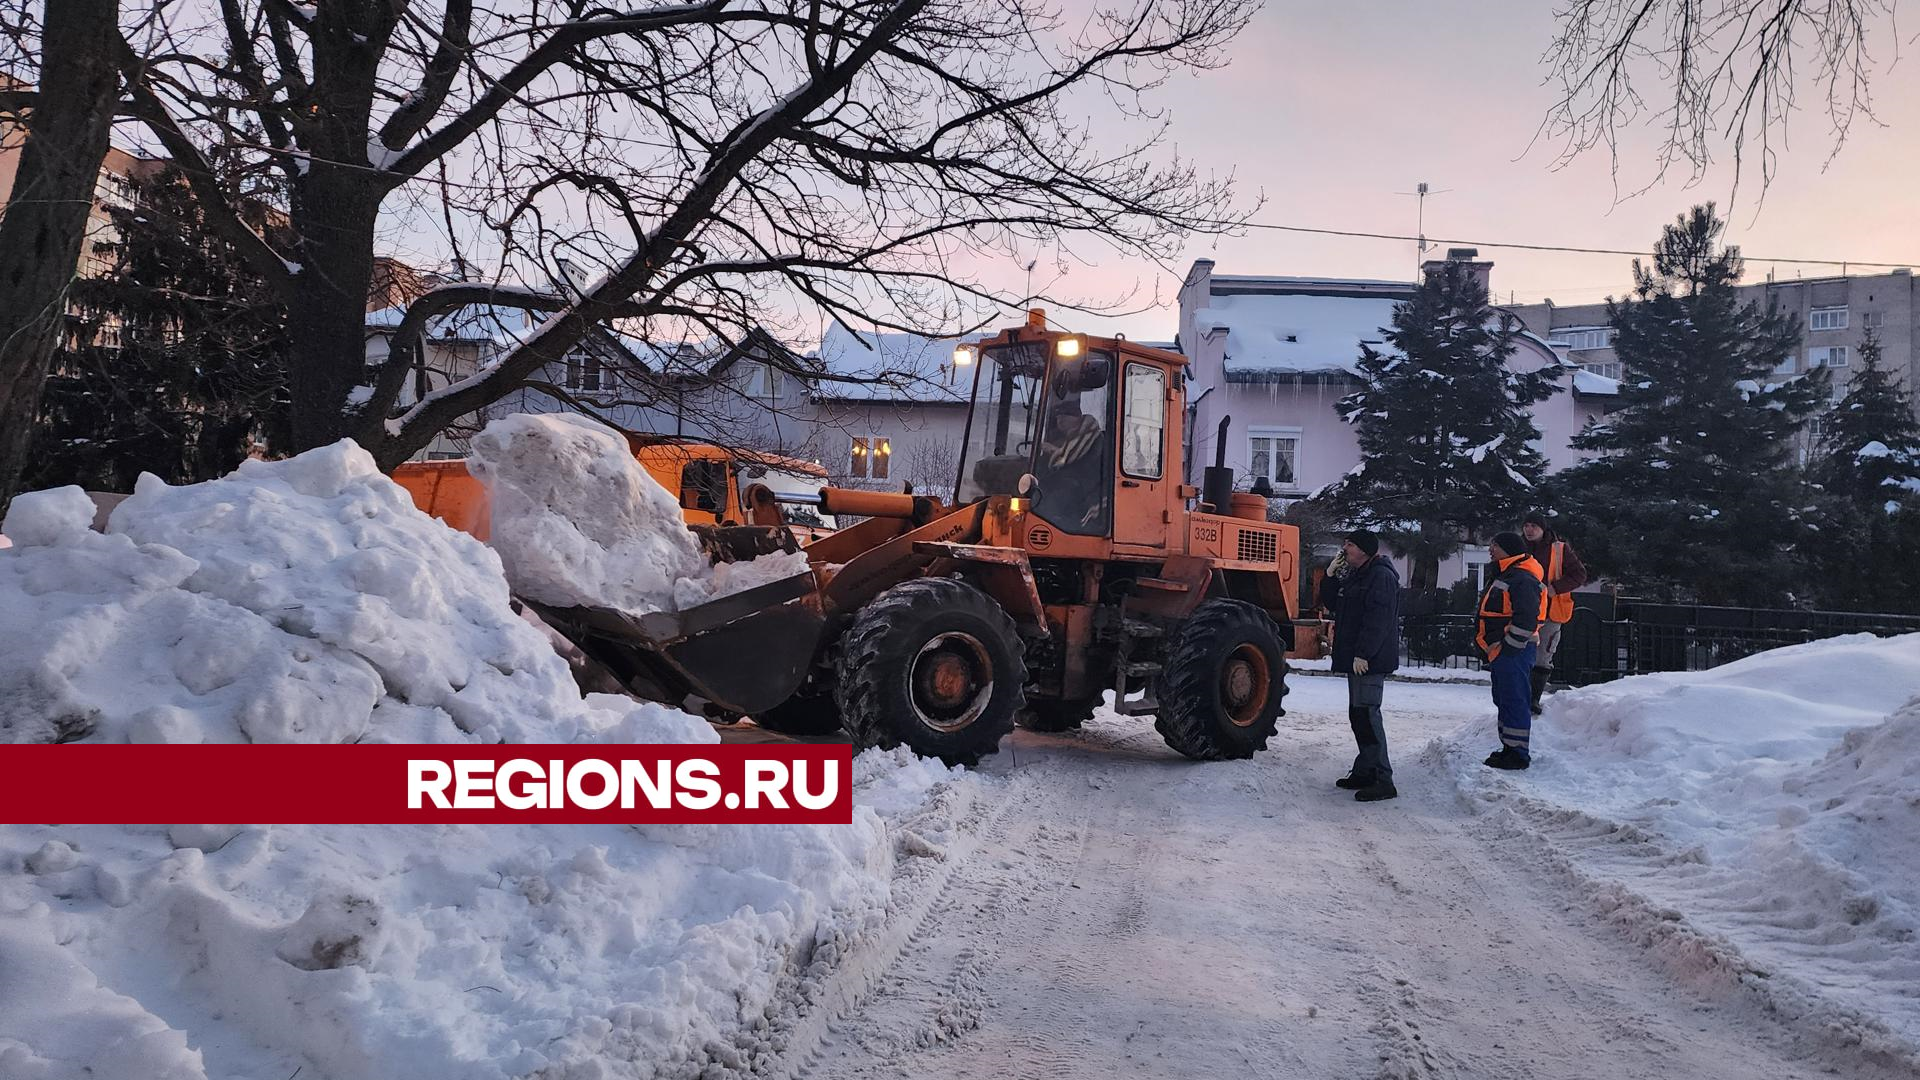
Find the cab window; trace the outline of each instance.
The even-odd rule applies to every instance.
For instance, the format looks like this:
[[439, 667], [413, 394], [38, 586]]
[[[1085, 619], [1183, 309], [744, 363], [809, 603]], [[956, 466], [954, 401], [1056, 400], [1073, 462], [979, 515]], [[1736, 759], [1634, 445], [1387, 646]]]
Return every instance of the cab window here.
[[1130, 363], [1126, 366], [1124, 385], [1124, 415], [1122, 469], [1129, 476], [1147, 479], [1160, 479], [1163, 471], [1163, 439], [1166, 423], [1165, 371], [1153, 365]]

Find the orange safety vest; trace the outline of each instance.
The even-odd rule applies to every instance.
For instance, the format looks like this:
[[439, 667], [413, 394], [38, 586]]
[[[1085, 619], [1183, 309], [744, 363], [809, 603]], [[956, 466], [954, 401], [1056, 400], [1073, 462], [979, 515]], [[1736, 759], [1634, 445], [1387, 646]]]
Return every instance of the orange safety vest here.
[[[1573, 596], [1569, 593], [1548, 595], [1545, 619], [1555, 623], [1565, 623], [1570, 620], [1574, 609]], [[1563, 563], [1566, 544], [1562, 541], [1556, 541], [1551, 544], [1549, 559], [1543, 584], [1546, 588], [1551, 589], [1551, 583], [1563, 576]]]
[[[1496, 580], [1484, 592], [1479, 605], [1475, 642], [1490, 661], [1497, 658], [1501, 650], [1499, 637], [1504, 635], [1506, 624], [1513, 614], [1512, 601], [1506, 583]], [[1539, 619], [1546, 620], [1549, 606], [1545, 586], [1545, 580], [1539, 562], [1530, 555], [1522, 554], [1509, 557], [1497, 564], [1496, 571], [1502, 573], [1516, 564], [1543, 581], [1540, 597]], [[1491, 641], [1487, 639], [1488, 619], [1502, 619], [1500, 634]]]

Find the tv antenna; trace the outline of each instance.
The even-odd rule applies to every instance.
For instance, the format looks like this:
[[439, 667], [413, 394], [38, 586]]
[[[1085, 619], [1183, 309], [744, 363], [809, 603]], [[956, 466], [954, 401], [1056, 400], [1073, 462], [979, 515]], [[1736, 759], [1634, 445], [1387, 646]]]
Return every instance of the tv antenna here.
[[1416, 190], [1411, 192], [1395, 192], [1399, 195], [1416, 197], [1418, 201], [1417, 218], [1416, 277], [1417, 279], [1419, 266], [1424, 263], [1426, 254], [1431, 246], [1424, 236], [1424, 203], [1428, 196], [1449, 193], [1452, 189], [1432, 190], [1427, 182], [1421, 181], [1416, 186]]

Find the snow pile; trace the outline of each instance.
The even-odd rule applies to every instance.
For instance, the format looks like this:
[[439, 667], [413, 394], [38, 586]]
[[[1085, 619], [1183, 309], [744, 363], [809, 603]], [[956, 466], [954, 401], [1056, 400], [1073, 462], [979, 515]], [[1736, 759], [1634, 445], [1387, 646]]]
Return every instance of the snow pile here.
[[582, 701], [566, 666], [539, 631], [513, 613], [498, 558], [482, 544], [423, 515], [356, 444], [344, 442], [280, 462], [250, 461], [224, 480], [172, 488], [148, 474], [111, 515], [109, 535], [90, 531], [93, 503], [75, 487], [17, 497], [5, 524], [16, 545], [0, 556], [0, 741], [338, 742], [361, 741], [573, 741], [627, 722], [658, 724], [667, 742], [712, 737], [704, 725], [672, 710], [605, 696]]
[[558, 607], [602, 606], [638, 614], [681, 609], [806, 571], [807, 559], [799, 552], [712, 567], [685, 524], [680, 503], [639, 464], [621, 437], [586, 418], [567, 414], [515, 414], [493, 421], [473, 442], [469, 468], [489, 487], [491, 506], [490, 542], [500, 554], [508, 579], [522, 596]]
[[[713, 1060], [741, 1069], [769, 1050], [768, 1018], [791, 1014], [813, 980], [882, 916], [895, 863], [888, 820], [931, 800], [959, 774], [895, 755], [864, 755], [854, 768], [855, 818], [846, 826], [349, 826], [0, 824], [0, 1078], [141, 1077], [180, 1080], [305, 1076], [350, 1080], [697, 1075]], [[92, 532], [93, 502], [72, 488], [18, 497], [5, 523], [17, 545], [0, 552], [0, 741], [476, 741], [713, 742], [709, 725], [666, 707], [599, 695], [583, 699], [539, 629], [514, 614], [497, 554], [421, 513], [360, 449], [343, 442], [281, 463], [250, 463], [223, 480], [174, 489], [149, 478], [112, 514], [110, 534]]]
[[1491, 714], [1443, 748], [1466, 788], [1499, 806], [1576, 873], [1630, 898], [1656, 922], [1662, 909], [1675, 911], [1697, 930], [1723, 938], [1736, 961], [1704, 948], [1701, 962], [1746, 973], [1792, 970], [1813, 985], [1805, 995], [1871, 1019], [1908, 1045], [1896, 1052], [1920, 1060], [1920, 1011], [1892, 1007], [1920, 996], [1920, 634], [1885, 639], [1854, 635], [1765, 652], [1710, 671], [1643, 676], [1554, 695], [1534, 729], [1535, 765], [1529, 772], [1507, 777], [1478, 766], [1493, 739]]
[[0, 825], [0, 1076], [21, 1080], [109, 1077], [216, 1080], [303, 1075], [339, 1080], [504, 1080], [523, 1077], [696, 1076], [714, 1059], [741, 1069], [770, 1051], [768, 1021], [791, 1014], [817, 979], [882, 920], [895, 860], [887, 818], [910, 813], [959, 772], [872, 750], [855, 761], [855, 818], [850, 826], [156, 826]]

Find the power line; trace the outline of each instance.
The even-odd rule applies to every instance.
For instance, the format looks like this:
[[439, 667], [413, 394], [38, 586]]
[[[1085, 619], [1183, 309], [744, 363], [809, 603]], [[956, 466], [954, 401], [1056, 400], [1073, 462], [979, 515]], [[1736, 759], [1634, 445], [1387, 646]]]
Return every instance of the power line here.
[[[1437, 238], [1352, 230], [1344, 230], [1260, 222], [1233, 222], [1217, 221], [1208, 223], [1220, 225], [1239, 224], [1249, 228], [1308, 234], [1412, 242], [1424, 242], [1430, 245], [1445, 245], [1652, 258], [1653, 252], [1562, 245], [1496, 242], [1483, 240]], [[1850, 259], [1773, 258], [1747, 254], [1742, 250], [1742, 258], [1749, 263], [1768, 263], [1836, 266], [1851, 266], [1892, 269], [1920, 266], [1920, 260], [1904, 262], [1879, 262]]]

